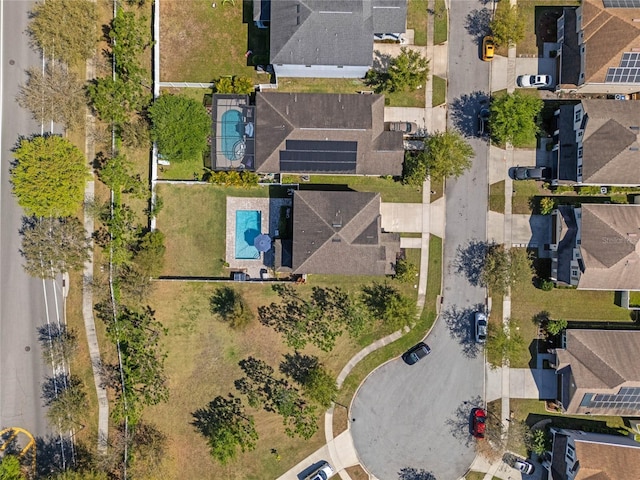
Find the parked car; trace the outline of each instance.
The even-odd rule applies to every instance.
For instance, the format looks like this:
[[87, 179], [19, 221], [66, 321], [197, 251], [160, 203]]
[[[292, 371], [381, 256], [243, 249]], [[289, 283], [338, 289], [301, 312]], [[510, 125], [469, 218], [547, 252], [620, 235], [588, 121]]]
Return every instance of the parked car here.
[[304, 480], [326, 480], [332, 477], [335, 473], [333, 469], [328, 462], [325, 461], [315, 470], [310, 474], [305, 477], [304, 476]]
[[553, 81], [551, 75], [522, 75], [517, 78], [517, 83], [520, 87], [525, 88], [548, 88], [552, 86]]
[[484, 438], [485, 434], [486, 418], [486, 411], [481, 408], [474, 408], [472, 411], [472, 432], [473, 436], [480, 439]]
[[514, 463], [514, 468], [518, 470], [522, 473], [526, 475], [531, 475], [535, 470], [535, 469], [534, 465], [527, 460], [525, 460], [517, 459]]
[[544, 167], [525, 167], [517, 166], [514, 171], [514, 180], [543, 180], [549, 176], [549, 169]]
[[485, 343], [487, 336], [487, 318], [484, 312], [475, 312], [475, 334], [476, 342], [481, 343]]
[[387, 122], [387, 127], [389, 131], [400, 131], [406, 134], [412, 134], [417, 132], [418, 128], [416, 123], [412, 122], [407, 122], [401, 121], [403, 122]]
[[431, 350], [429, 346], [423, 342], [420, 342], [402, 355], [402, 358], [406, 364], [411, 365], [416, 363], [425, 357], [429, 354]]
[[478, 114], [478, 135], [482, 136], [488, 133], [488, 123], [490, 115], [490, 109], [482, 107]]
[[386, 33], [375, 33], [374, 36], [374, 41], [381, 41], [381, 42], [385, 41], [389, 42], [389, 41], [402, 44], [406, 44], [407, 42], [406, 38], [402, 34]]
[[495, 47], [494, 40], [492, 36], [484, 36], [482, 43], [482, 61], [492, 61], [494, 57]]

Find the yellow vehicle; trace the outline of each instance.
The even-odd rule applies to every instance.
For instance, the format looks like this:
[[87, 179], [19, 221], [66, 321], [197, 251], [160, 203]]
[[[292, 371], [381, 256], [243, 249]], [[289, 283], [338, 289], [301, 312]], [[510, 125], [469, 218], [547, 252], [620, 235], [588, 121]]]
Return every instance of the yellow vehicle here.
[[494, 40], [492, 36], [484, 36], [482, 43], [482, 61], [493, 61], [495, 47]]

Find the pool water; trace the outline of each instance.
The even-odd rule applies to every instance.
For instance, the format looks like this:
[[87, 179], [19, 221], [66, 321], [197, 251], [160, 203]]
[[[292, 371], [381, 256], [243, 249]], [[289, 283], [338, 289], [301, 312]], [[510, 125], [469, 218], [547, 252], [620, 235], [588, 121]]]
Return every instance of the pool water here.
[[237, 110], [231, 109], [222, 114], [221, 123], [222, 151], [225, 157], [230, 161], [242, 160], [244, 153], [242, 131], [244, 124], [241, 112]]
[[254, 210], [236, 210], [236, 217], [235, 242], [235, 259], [256, 259], [260, 258], [260, 253], [254, 245], [254, 240], [261, 232], [261, 212]]

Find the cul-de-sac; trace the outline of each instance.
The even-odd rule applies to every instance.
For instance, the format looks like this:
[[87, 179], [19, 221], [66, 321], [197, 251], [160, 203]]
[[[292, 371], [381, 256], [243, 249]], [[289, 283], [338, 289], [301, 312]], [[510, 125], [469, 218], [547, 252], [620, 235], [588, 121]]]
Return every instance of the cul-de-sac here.
[[640, 0], [0, 0], [0, 480], [640, 480]]

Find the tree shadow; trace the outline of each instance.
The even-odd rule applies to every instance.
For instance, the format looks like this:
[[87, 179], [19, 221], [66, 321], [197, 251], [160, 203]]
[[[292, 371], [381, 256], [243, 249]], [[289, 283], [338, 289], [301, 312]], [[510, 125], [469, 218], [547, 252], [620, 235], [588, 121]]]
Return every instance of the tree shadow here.
[[445, 422], [449, 429], [452, 436], [468, 447], [472, 443], [473, 439], [471, 434], [472, 430], [472, 424], [471, 417], [473, 408], [480, 408], [483, 404], [482, 398], [479, 396], [475, 396], [467, 401], [463, 401], [457, 408], [451, 417], [448, 418]]
[[455, 99], [450, 106], [450, 115], [454, 125], [464, 136], [477, 136], [479, 129], [479, 121], [478, 116], [482, 108], [488, 108], [489, 102], [489, 97], [488, 93], [480, 91], [476, 91]]
[[52, 436], [43, 437], [35, 437], [37, 454], [36, 469], [36, 478], [50, 478], [50, 476], [65, 471], [72, 463], [72, 453], [75, 447], [67, 436]]
[[42, 393], [41, 397], [43, 400], [45, 406], [50, 406], [51, 404], [58, 396], [63, 391], [70, 385], [71, 380], [66, 373], [63, 373], [49, 377], [48, 376], [42, 384]]
[[492, 14], [488, 8], [484, 8], [480, 9], [473, 9], [467, 16], [465, 22], [465, 28], [470, 36], [474, 37], [476, 45], [480, 45], [483, 37], [491, 33], [490, 25]]
[[481, 350], [478, 344], [475, 340], [474, 329], [474, 320], [473, 316], [474, 312], [483, 309], [483, 305], [477, 305], [473, 308], [468, 308], [460, 310], [454, 306], [440, 314], [449, 329], [450, 336], [458, 341], [466, 358], [475, 358]]
[[319, 357], [301, 354], [297, 351], [293, 354], [285, 354], [284, 359], [280, 364], [279, 368], [280, 372], [291, 378], [296, 382], [303, 385], [306, 382], [311, 371], [315, 369], [319, 366]]
[[413, 467], [406, 467], [401, 469], [399, 473], [398, 480], [436, 480], [436, 476], [432, 472], [421, 469], [417, 469]]
[[453, 264], [456, 269], [456, 273], [464, 275], [472, 286], [481, 286], [481, 277], [485, 262], [485, 258], [490, 244], [484, 241], [472, 240], [465, 246], [458, 246]]
[[391, 62], [394, 57], [389, 54], [383, 53], [378, 50], [374, 50], [373, 56], [373, 60], [372, 69], [377, 72], [386, 72], [390, 66]]

